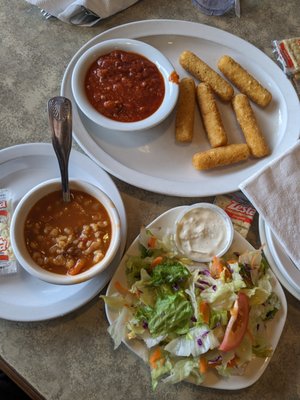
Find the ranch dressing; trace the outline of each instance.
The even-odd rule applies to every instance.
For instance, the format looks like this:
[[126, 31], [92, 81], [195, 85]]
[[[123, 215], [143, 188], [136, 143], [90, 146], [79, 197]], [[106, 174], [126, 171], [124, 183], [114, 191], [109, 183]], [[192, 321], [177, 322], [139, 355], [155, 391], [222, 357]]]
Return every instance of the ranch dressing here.
[[231, 243], [233, 230], [229, 217], [220, 208], [210, 204], [205, 205], [201, 205], [189, 207], [187, 211], [178, 219], [176, 226], [176, 242], [177, 246], [182, 253], [189, 258], [196, 261], [210, 261], [215, 255], [220, 256], [227, 250]]

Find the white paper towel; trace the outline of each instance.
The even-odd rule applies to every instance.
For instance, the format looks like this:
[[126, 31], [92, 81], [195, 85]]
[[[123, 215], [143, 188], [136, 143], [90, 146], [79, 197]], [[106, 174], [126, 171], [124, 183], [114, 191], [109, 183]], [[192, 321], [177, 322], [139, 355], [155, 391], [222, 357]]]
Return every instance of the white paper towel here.
[[249, 199], [268, 225], [277, 239], [281, 244], [288, 255], [300, 270], [300, 140], [282, 155], [242, 183], [239, 186], [242, 191]]

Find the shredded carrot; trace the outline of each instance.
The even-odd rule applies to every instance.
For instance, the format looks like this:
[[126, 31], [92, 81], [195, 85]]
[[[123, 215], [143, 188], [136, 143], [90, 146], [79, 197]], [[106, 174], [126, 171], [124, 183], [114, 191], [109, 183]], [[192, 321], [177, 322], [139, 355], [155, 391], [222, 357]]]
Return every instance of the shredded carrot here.
[[157, 241], [156, 237], [152, 236], [150, 236], [148, 240], [148, 247], [152, 249], [155, 248], [156, 242]]
[[199, 305], [199, 310], [202, 317], [203, 322], [207, 324], [209, 323], [210, 315], [210, 309], [208, 303], [204, 301], [201, 301]]
[[199, 359], [199, 372], [202, 374], [206, 373], [208, 368], [208, 364], [206, 359], [202, 357], [200, 358]]
[[84, 267], [86, 263], [86, 260], [84, 259], [78, 259], [75, 265], [68, 270], [68, 274], [71, 275], [75, 275], [80, 273]]
[[234, 264], [238, 261], [234, 259], [229, 259], [228, 261], [227, 259], [227, 264]]
[[232, 274], [228, 267], [226, 266], [224, 266], [224, 270], [225, 280], [228, 281], [226, 280], [231, 280], [232, 278]]
[[219, 257], [214, 256], [210, 267], [210, 271], [213, 278], [219, 278], [223, 270], [224, 266], [222, 262]]
[[163, 257], [161, 256], [157, 256], [151, 263], [151, 267], [153, 268], [161, 263], [162, 263], [163, 259]]
[[117, 280], [114, 284], [115, 287], [118, 292], [123, 296], [131, 295], [133, 294], [118, 281]]
[[149, 362], [151, 366], [153, 369], [157, 368], [157, 361], [160, 361], [160, 359], [163, 364], [164, 362], [164, 360], [162, 352], [161, 353], [161, 348], [157, 347], [151, 354], [149, 358]]
[[236, 366], [238, 359], [239, 358], [235, 355], [227, 364], [227, 367], [233, 368], [232, 367]]

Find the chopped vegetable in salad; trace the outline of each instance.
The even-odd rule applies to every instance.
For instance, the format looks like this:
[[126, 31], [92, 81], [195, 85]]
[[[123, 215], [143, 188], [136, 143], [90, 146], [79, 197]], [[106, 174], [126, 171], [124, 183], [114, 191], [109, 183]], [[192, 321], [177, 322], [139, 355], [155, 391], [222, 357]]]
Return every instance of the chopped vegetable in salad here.
[[271, 355], [272, 350], [266, 340], [265, 330], [267, 321], [273, 318], [280, 307], [279, 299], [273, 291], [267, 263], [258, 249], [242, 254], [227, 254], [222, 258], [214, 257], [210, 263], [196, 263], [179, 255], [176, 250], [172, 235], [168, 234], [162, 235], [161, 231], [156, 229], [151, 230], [142, 228], [140, 235], [140, 254], [128, 257], [126, 264], [127, 288], [119, 282], [115, 283], [116, 293], [110, 296], [101, 296], [107, 304], [120, 312], [108, 330], [117, 348], [123, 340], [138, 340], [143, 341], [148, 350], [152, 384], [154, 390], [159, 382], [176, 383], [186, 379], [199, 385], [203, 382], [208, 371], [213, 370], [224, 378], [236, 374], [242, 375], [248, 363], [255, 357], [266, 357]]

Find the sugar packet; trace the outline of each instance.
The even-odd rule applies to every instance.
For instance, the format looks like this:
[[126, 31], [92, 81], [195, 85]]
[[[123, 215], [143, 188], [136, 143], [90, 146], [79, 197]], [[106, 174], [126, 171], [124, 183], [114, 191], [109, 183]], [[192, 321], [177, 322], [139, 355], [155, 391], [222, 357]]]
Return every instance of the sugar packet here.
[[241, 193], [238, 192], [224, 195], [217, 195], [213, 203], [220, 207], [228, 214], [231, 219], [234, 229], [239, 233], [245, 238], [247, 237], [250, 228], [253, 221], [256, 210], [251, 204], [247, 198]]
[[7, 189], [0, 189], [0, 275], [11, 274], [17, 272], [17, 265], [16, 260], [13, 253], [10, 241], [10, 232], [11, 208], [11, 192]]

